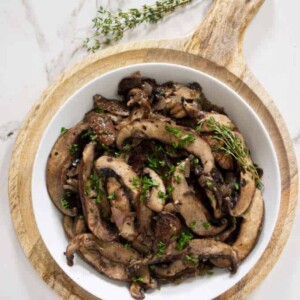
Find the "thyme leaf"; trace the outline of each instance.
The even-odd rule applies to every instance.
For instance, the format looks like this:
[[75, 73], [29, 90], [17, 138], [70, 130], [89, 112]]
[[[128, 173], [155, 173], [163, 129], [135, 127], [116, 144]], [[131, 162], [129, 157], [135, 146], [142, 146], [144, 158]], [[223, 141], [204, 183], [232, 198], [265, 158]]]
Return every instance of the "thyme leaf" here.
[[193, 1], [191, 0], [160, 0], [162, 1], [157, 1], [152, 5], [144, 5], [139, 9], [133, 8], [126, 11], [118, 10], [115, 14], [105, 9], [101, 5], [98, 10], [96, 17], [92, 20], [94, 33], [89, 37], [84, 40], [83, 45], [88, 51], [94, 52], [103, 46], [118, 41], [123, 38], [125, 32], [134, 28], [143, 23], [156, 23], [162, 19], [167, 15], [173, 12], [177, 7], [181, 7]]

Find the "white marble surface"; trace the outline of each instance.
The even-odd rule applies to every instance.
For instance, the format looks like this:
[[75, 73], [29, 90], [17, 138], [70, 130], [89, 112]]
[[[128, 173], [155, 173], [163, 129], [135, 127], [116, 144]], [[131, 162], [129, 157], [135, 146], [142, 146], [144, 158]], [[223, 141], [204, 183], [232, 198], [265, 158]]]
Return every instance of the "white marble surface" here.
[[[15, 235], [10, 217], [7, 190], [7, 176], [12, 149], [16, 134], [21, 123], [31, 106], [48, 84], [64, 69], [88, 54], [81, 47], [82, 41], [90, 29], [91, 20], [94, 16], [97, 5], [101, 4], [111, 9], [132, 7], [155, 1], [138, 0], [99, 1], [83, 0], [38, 0], [1, 0], [0, 5], [0, 169], [0, 234], [1, 238], [0, 255], [0, 298], [17, 300], [58, 299], [58, 297], [39, 277], [26, 259]], [[293, 139], [298, 159], [300, 155], [300, 124], [298, 114], [300, 110], [300, 88], [298, 71], [300, 67], [300, 37], [299, 33], [300, 21], [298, 14], [300, 7], [299, 1], [266, 0], [247, 32], [244, 45], [246, 58], [252, 70], [265, 87], [279, 107], [286, 121]], [[300, 299], [300, 261], [298, 257], [300, 250], [300, 208], [298, 207], [296, 220], [289, 240], [277, 264], [266, 279], [249, 298], [254, 299]], [[193, 4], [157, 25], [148, 25], [142, 26], [127, 35], [123, 41], [182, 36], [190, 33], [203, 16], [210, 4], [210, 0], [195, 0]]]

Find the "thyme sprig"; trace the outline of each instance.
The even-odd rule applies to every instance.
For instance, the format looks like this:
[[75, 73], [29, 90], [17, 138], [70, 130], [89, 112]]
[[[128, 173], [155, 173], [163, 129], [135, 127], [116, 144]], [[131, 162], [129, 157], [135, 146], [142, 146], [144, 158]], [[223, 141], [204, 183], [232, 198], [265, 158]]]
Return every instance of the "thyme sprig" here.
[[[216, 149], [222, 151], [227, 154], [231, 155], [237, 162], [243, 171], [251, 173], [256, 183], [257, 188], [261, 190], [263, 189], [263, 184], [257, 171], [254, 165], [249, 159], [249, 150], [245, 147], [244, 143], [228, 126], [220, 124], [221, 123], [216, 122], [214, 118], [210, 117], [207, 121], [207, 125], [214, 133], [213, 138], [223, 143], [220, 145], [216, 146]], [[203, 120], [201, 120], [196, 128], [196, 132], [201, 132], [201, 128], [203, 124]]]
[[157, 1], [152, 5], [144, 5], [139, 9], [133, 8], [126, 11], [119, 10], [114, 14], [100, 6], [97, 12], [97, 16], [92, 20], [94, 33], [84, 41], [83, 46], [89, 51], [95, 52], [104, 45], [108, 45], [123, 38], [125, 32], [136, 27], [138, 25], [144, 23], [156, 23], [172, 12], [178, 7], [184, 6], [193, 0], [160, 0], [162, 1]]

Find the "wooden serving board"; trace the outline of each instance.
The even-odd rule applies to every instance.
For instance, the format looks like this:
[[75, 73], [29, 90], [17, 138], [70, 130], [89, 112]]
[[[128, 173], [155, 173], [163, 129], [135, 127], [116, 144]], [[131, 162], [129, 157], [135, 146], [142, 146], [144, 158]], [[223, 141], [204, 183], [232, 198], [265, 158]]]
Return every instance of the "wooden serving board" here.
[[272, 100], [253, 75], [247, 66], [242, 53], [242, 41], [246, 27], [262, 4], [264, 0], [215, 0], [205, 19], [192, 36], [183, 39], [148, 41], [134, 43], [112, 47], [92, 55], [65, 72], [54, 82], [46, 90], [30, 111], [20, 130], [14, 147], [9, 176], [9, 189], [11, 213], [17, 235], [26, 255], [45, 282], [55, 290], [64, 299], [96, 299], [81, 288], [64, 273], [51, 257], [42, 240], [36, 225], [31, 202], [31, 176], [37, 148], [47, 125], [60, 106], [76, 91], [91, 80], [108, 71], [131, 64], [147, 62], [167, 62], [179, 64], [201, 70], [224, 82], [246, 100], [263, 122], [271, 138], [275, 148], [281, 171], [281, 187], [282, 191], [279, 217], [270, 242], [262, 257], [248, 274], [237, 284], [217, 299], [243, 299], [264, 279], [276, 262], [287, 240], [295, 214], [298, 189], [298, 171], [292, 143], [285, 124], [278, 110]]

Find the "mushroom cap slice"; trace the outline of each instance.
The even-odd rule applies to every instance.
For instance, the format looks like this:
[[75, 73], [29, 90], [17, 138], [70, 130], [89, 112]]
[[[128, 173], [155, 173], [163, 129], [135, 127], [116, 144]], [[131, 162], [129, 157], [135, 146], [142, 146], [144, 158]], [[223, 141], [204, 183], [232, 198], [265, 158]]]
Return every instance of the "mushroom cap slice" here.
[[119, 235], [130, 241], [133, 241], [137, 235], [137, 233], [134, 222], [134, 215], [131, 211], [130, 203], [125, 193], [123, 188], [117, 180], [113, 177], [109, 177], [107, 181], [107, 190], [109, 194], [114, 194], [115, 198], [110, 200], [111, 208], [111, 221], [116, 224], [119, 231]]
[[155, 266], [154, 271], [154, 272], [158, 277], [165, 278], [172, 278], [176, 277], [181, 276], [181, 274], [187, 270], [191, 269], [195, 269], [198, 267], [198, 263], [185, 263], [187, 262], [183, 259], [179, 259], [181, 260], [176, 260], [166, 267], [159, 266]]
[[91, 111], [85, 116], [85, 120], [89, 125], [92, 129], [93, 131], [96, 135], [99, 142], [99, 143], [104, 144], [109, 146], [115, 143], [116, 131], [114, 125], [110, 116], [104, 113], [97, 113], [93, 111]]
[[85, 247], [83, 246], [79, 248], [79, 252], [83, 259], [88, 263], [96, 270], [100, 273], [103, 274], [109, 278], [120, 281], [126, 282], [130, 281], [130, 279], [128, 275], [126, 266], [122, 264], [114, 262], [100, 255], [99, 252], [85, 249]]
[[85, 123], [80, 123], [75, 126], [71, 128], [59, 137], [53, 147], [50, 154], [47, 162], [46, 175], [46, 180], [48, 192], [52, 201], [56, 207], [60, 210], [62, 214], [70, 216], [74, 216], [77, 214], [77, 210], [71, 207], [67, 208], [63, 207], [61, 203], [61, 200], [64, 194], [64, 187], [63, 189], [64, 181], [64, 175], [69, 167], [72, 161], [72, 156], [70, 150], [71, 145], [75, 143], [78, 138], [89, 126]]
[[[262, 194], [260, 190], [256, 189], [251, 205], [243, 216], [243, 221], [242, 221], [239, 234], [235, 242], [233, 243], [232, 248], [236, 250], [238, 253], [241, 261], [245, 259], [249, 254], [254, 247], [260, 235], [263, 223], [264, 217], [264, 204]], [[210, 261], [215, 265], [219, 267], [227, 267], [228, 262], [221, 259], [215, 259]]]
[[95, 94], [97, 95], [93, 96], [94, 105], [94, 109], [99, 109], [113, 114], [116, 115], [124, 117], [129, 116], [129, 110], [125, 104], [124, 102], [117, 100], [112, 99], [108, 99], [102, 96], [103, 95]]
[[[256, 186], [255, 180], [253, 176], [250, 172], [246, 170], [245, 172], [241, 171], [240, 174], [240, 189], [239, 198], [235, 206], [232, 209], [229, 204], [229, 213], [233, 216], [238, 217], [236, 216], [241, 216], [248, 208], [250, 205], [253, 198], [255, 192]], [[253, 163], [249, 153], [249, 155], [245, 158], [247, 166], [253, 166]], [[235, 135], [243, 142], [244, 146], [245, 148], [246, 146], [244, 140], [242, 136], [239, 132], [235, 132]]]
[[83, 210], [89, 229], [94, 233], [96, 237], [102, 240], [109, 241], [116, 239], [117, 235], [115, 232], [113, 232], [109, 226], [102, 217], [100, 212], [99, 207], [96, 201], [97, 193], [86, 193], [86, 187], [91, 187], [90, 180], [90, 176], [91, 176], [94, 163], [95, 152], [95, 148], [96, 144], [92, 142], [85, 147], [83, 152], [79, 170], [79, 188], [80, 196], [82, 203]]
[[213, 118], [215, 122], [221, 125], [224, 125], [228, 127], [232, 130], [236, 128], [235, 124], [225, 115], [212, 112], [201, 112], [201, 113], [204, 117], [204, 118], [202, 117], [201, 121], [204, 120], [201, 126], [201, 133], [207, 133], [212, 132], [212, 130], [208, 123], [209, 119], [212, 118]]
[[137, 175], [130, 166], [121, 159], [117, 158], [113, 158], [108, 156], [102, 156], [96, 160], [95, 164], [96, 170], [101, 171], [106, 174], [112, 176], [117, 176], [117, 177], [126, 189], [130, 195], [133, 202], [133, 204], [135, 204], [138, 196], [139, 196], [139, 191], [133, 184], [135, 178], [138, 178]]
[[181, 142], [180, 137], [173, 134], [166, 129], [168, 126], [173, 128], [179, 132], [181, 137], [188, 136], [193, 136], [194, 140], [192, 143], [183, 144], [183, 148], [190, 153], [191, 153], [200, 158], [204, 168], [204, 172], [209, 173], [213, 169], [215, 165], [214, 160], [210, 146], [191, 129], [185, 127], [174, 125], [170, 122], [166, 121], [152, 120], [138, 120], [140, 121], [135, 121], [123, 127], [119, 132], [116, 141], [118, 149], [122, 149], [124, 143], [126, 139], [131, 138], [154, 139], [170, 145]]
[[131, 282], [130, 288], [129, 288], [131, 296], [135, 299], [139, 299], [137, 300], [143, 299], [145, 298], [144, 291], [141, 285], [142, 284], [136, 283], [138, 282], [133, 282], [132, 284]]
[[163, 211], [163, 212], [158, 213], [155, 217], [154, 230], [154, 234], [156, 242], [160, 241], [165, 243], [169, 243], [172, 237], [177, 235], [181, 229], [181, 225], [180, 221], [176, 215], [168, 212]]
[[151, 188], [150, 195], [146, 202], [147, 207], [151, 209], [156, 212], [160, 212], [164, 209], [165, 201], [164, 197], [161, 197], [160, 194], [164, 195], [166, 194], [166, 190], [164, 184], [162, 180], [156, 172], [149, 168], [145, 168], [143, 171], [144, 174], [148, 174], [151, 179], [158, 184], [158, 186], [154, 186]]
[[240, 260], [239, 259], [238, 252], [228, 245], [222, 242], [211, 239], [195, 239], [188, 242], [190, 248], [188, 252], [193, 255], [195, 255], [201, 259], [219, 258], [223, 258], [227, 263], [227, 268], [233, 273], [235, 273], [237, 269]]
[[130, 247], [126, 247], [120, 243], [116, 242], [108, 242], [102, 241], [98, 239], [92, 234], [87, 233], [76, 236], [70, 241], [65, 254], [66, 254], [67, 260], [69, 265], [73, 265], [73, 257], [75, 252], [83, 245], [86, 250], [96, 251], [102, 256], [114, 262], [119, 263], [126, 265], [129, 265], [132, 260], [136, 260], [141, 258], [141, 255], [136, 251]]
[[178, 211], [182, 216], [187, 224], [194, 233], [201, 236], [208, 236], [215, 235], [221, 232], [226, 228], [227, 224], [225, 218], [222, 222], [224, 223], [219, 227], [213, 226], [209, 221], [207, 217], [208, 213], [195, 194], [191, 190], [186, 180], [183, 175], [182, 171], [186, 162], [182, 161], [176, 168], [173, 175], [172, 180], [173, 189], [172, 196], [174, 202], [177, 207]]
[[256, 189], [251, 205], [247, 211], [243, 216], [244, 219], [241, 225], [239, 236], [233, 245], [233, 248], [237, 250], [239, 254], [241, 260], [245, 259], [251, 251], [255, 245], [259, 237], [263, 223], [264, 217], [264, 204], [262, 194], [260, 190]]
[[218, 165], [222, 168], [226, 170], [232, 170], [233, 168], [234, 163], [233, 158], [232, 156], [219, 150], [215, 149], [215, 148], [219, 146], [223, 146], [223, 143], [219, 140], [215, 139], [210, 135], [202, 135], [202, 138], [211, 146], [213, 155]]
[[83, 259], [99, 272], [103, 274], [112, 279], [123, 281], [129, 281], [129, 277], [128, 275], [126, 266], [123, 264], [114, 262], [103, 256], [99, 251], [89, 248], [90, 244], [97, 239], [91, 234], [82, 234], [75, 237], [70, 241], [65, 254], [66, 254], [67, 261], [69, 266], [73, 265], [74, 252], [78, 252]]

